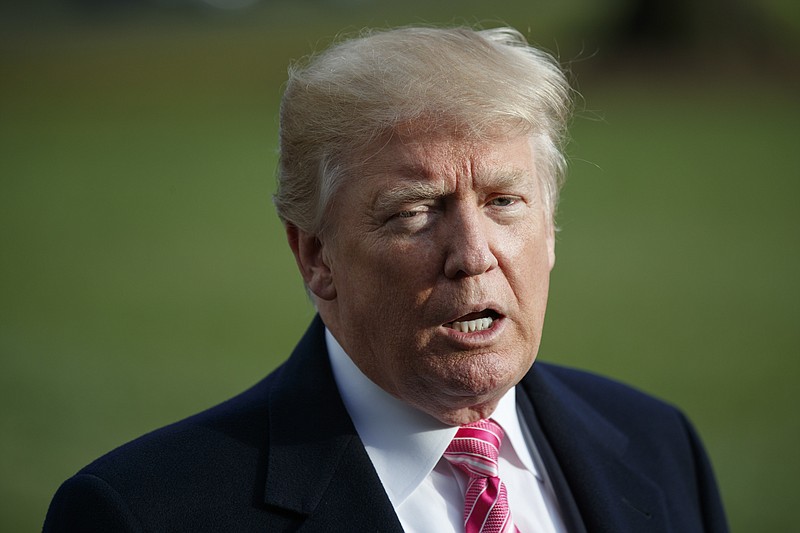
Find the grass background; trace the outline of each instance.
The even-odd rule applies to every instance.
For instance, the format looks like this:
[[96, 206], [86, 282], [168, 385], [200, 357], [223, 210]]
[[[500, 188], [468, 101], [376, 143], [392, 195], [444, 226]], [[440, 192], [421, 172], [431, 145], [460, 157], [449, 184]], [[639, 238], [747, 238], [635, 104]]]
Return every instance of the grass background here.
[[125, 5], [101, 10], [89, 3], [44, 3], [47, 9], [2, 7], [0, 49], [0, 531], [37, 531], [59, 483], [98, 455], [140, 434], [208, 407], [251, 385], [284, 359], [312, 316], [270, 200], [274, 179], [278, 100], [288, 62], [327, 43], [338, 31], [417, 22], [506, 21], [567, 60], [582, 96], [572, 130], [570, 175], [560, 210], [557, 260], [541, 359], [596, 370], [678, 404], [694, 420], [712, 458], [734, 531], [790, 531], [796, 529], [798, 408], [800, 267], [797, 144], [800, 117], [795, 56], [800, 17], [793, 1], [755, 2], [771, 38], [744, 40], [736, 27], [694, 14], [691, 34], [662, 42], [619, 39], [624, 2], [569, 2], [423, 3], [388, 10], [375, 2], [264, 3], [243, 11], [219, 11], [172, 3], [171, 7]]

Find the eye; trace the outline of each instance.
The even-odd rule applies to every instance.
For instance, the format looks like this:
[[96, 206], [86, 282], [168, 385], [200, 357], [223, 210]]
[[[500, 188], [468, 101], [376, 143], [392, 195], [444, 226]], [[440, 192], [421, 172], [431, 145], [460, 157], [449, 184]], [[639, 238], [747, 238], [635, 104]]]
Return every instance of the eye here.
[[390, 228], [400, 233], [416, 233], [425, 229], [430, 226], [434, 219], [435, 210], [426, 205], [419, 205], [408, 209], [404, 209], [395, 213], [388, 221]]
[[507, 207], [512, 205], [517, 202], [517, 198], [506, 196], [502, 196], [494, 198], [490, 201], [491, 205], [499, 207]]

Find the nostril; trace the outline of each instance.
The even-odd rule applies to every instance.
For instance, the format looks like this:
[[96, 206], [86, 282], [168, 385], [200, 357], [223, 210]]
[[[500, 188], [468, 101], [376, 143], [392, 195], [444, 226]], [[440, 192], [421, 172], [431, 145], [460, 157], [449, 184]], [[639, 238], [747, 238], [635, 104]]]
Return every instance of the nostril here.
[[482, 247], [456, 248], [451, 250], [447, 257], [445, 265], [445, 273], [449, 278], [468, 277], [479, 275], [497, 266], [498, 261], [487, 245]]

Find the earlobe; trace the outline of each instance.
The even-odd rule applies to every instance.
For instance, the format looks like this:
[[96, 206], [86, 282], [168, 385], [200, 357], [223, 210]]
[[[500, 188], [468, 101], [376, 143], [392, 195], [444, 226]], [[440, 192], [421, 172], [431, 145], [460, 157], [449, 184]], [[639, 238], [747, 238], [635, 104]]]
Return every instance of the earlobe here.
[[316, 296], [325, 300], [333, 300], [336, 296], [336, 291], [331, 269], [324, 254], [324, 246], [317, 236], [310, 234], [287, 222], [286, 227], [287, 239], [294, 256], [302, 277], [309, 290]]
[[555, 252], [555, 228], [552, 222], [548, 224], [546, 241], [547, 251], [548, 255], [549, 269], [551, 272], [555, 264], [556, 259]]

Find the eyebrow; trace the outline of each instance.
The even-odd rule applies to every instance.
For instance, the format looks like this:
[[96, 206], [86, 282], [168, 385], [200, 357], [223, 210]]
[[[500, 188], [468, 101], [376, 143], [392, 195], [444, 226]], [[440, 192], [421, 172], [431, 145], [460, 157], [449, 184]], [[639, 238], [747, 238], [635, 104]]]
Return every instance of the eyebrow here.
[[426, 200], [431, 200], [444, 197], [447, 193], [444, 187], [440, 184], [435, 185], [428, 183], [416, 181], [410, 181], [398, 186], [381, 191], [375, 203], [375, 207], [378, 212], [396, 208], [401, 205], [410, 204]]
[[[376, 210], [381, 211], [392, 209], [398, 206], [426, 200], [433, 200], [445, 197], [450, 193], [442, 183], [429, 183], [415, 179], [404, 180], [401, 185], [383, 190], [378, 196], [375, 203]], [[509, 190], [517, 186], [529, 173], [518, 168], [502, 168], [488, 171], [479, 175], [478, 179], [489, 187], [501, 190]], [[405, 176], [423, 176], [425, 172], [412, 168], [400, 173]]]

